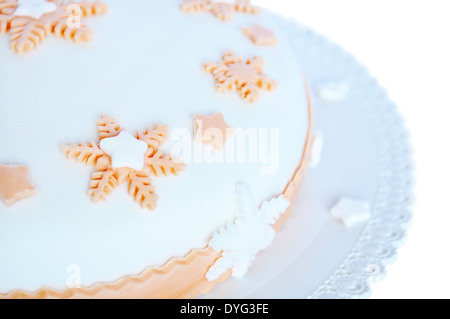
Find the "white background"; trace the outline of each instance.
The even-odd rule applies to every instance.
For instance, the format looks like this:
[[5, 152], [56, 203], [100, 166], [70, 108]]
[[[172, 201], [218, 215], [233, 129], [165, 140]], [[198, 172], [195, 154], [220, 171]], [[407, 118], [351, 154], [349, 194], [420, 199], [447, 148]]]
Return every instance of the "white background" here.
[[301, 23], [326, 36], [346, 49], [361, 61], [389, 92], [391, 97], [398, 105], [406, 121], [411, 137], [416, 165], [415, 173], [416, 177], [414, 220], [406, 245], [399, 250], [397, 262], [388, 268], [387, 278], [380, 284], [374, 285], [373, 298], [450, 298], [450, 101], [450, 0], [315, 0], [311, 1], [295, 0], [260, 0], [255, 3], [296, 19]]

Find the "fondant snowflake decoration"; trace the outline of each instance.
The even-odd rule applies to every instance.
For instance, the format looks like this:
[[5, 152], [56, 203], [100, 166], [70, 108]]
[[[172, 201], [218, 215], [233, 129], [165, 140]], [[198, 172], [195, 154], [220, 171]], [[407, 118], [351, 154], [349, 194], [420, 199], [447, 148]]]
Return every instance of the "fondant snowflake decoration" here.
[[212, 74], [215, 78], [217, 83], [216, 87], [219, 92], [232, 92], [237, 91], [241, 97], [241, 98], [250, 103], [254, 102], [258, 99], [260, 90], [273, 91], [277, 88], [277, 84], [275, 80], [271, 79], [265, 74], [263, 72], [265, 62], [263, 58], [259, 56], [251, 58], [245, 61], [233, 51], [228, 51], [223, 56], [221, 61], [217, 63], [207, 63], [204, 67], [206, 71]]
[[181, 9], [186, 12], [210, 12], [218, 18], [223, 21], [230, 21], [233, 17], [234, 12], [239, 12], [249, 14], [261, 14], [261, 9], [257, 7], [252, 5], [250, 0], [235, 0], [237, 1], [230, 0], [226, 1], [224, 0], [220, 1], [200, 0], [184, 0], [184, 3], [181, 5]]
[[67, 40], [72, 40], [77, 43], [90, 41], [92, 38], [92, 30], [81, 23], [77, 24], [72, 21], [75, 18], [80, 19], [84, 17], [100, 15], [107, 11], [107, 5], [99, 0], [94, 1], [84, 0], [78, 2], [63, 0], [0, 0], [0, 33], [5, 33], [10, 32], [11, 38], [11, 48], [18, 53], [24, 53], [34, 50], [48, 35], [53, 34], [58, 37], [63, 37]]
[[[151, 176], [162, 176], [177, 175], [185, 169], [185, 164], [173, 159], [170, 154], [164, 155], [159, 148], [168, 138], [169, 127], [156, 125], [154, 129], [148, 128], [144, 132], [138, 131], [135, 138], [121, 129], [119, 124], [114, 118], [103, 115], [98, 122], [99, 143], [92, 142], [66, 145], [62, 151], [70, 158], [94, 167], [96, 171], [92, 176], [90, 186], [89, 195], [94, 202], [104, 201], [109, 194], [123, 182], [129, 182], [129, 193], [142, 208], [155, 209], [158, 198], [151, 183]], [[112, 160], [111, 156], [115, 156], [113, 149], [128, 151], [139, 154], [140, 150], [143, 141], [146, 145], [143, 155], [141, 169], [124, 166], [115, 166], [116, 161]], [[128, 165], [119, 160], [120, 165]], [[102, 145], [105, 145], [106, 150], [102, 149]], [[129, 154], [124, 154], [126, 160]], [[124, 142], [129, 144], [124, 146]]]
[[271, 245], [275, 236], [275, 231], [273, 227], [280, 215], [284, 213], [291, 204], [283, 195], [263, 203], [259, 209], [253, 198], [249, 187], [242, 183], [238, 183], [236, 193], [236, 218], [234, 222], [231, 222], [214, 234], [209, 246], [222, 255], [209, 270], [206, 276], [207, 280], [212, 281], [216, 280], [230, 269], [232, 270], [232, 276], [236, 278], [241, 278], [246, 274], [254, 259], [257, 253]]

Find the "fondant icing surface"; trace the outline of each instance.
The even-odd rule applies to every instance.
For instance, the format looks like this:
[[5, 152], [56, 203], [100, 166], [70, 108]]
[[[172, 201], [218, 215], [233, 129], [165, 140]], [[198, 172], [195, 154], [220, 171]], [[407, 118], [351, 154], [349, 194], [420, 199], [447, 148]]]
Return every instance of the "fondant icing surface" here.
[[[194, 249], [207, 247], [214, 233], [234, 218], [233, 191], [237, 182], [242, 181], [251, 187], [255, 202], [262, 203], [281, 194], [295, 172], [302, 158], [308, 131], [308, 102], [300, 66], [283, 31], [269, 12], [258, 15], [235, 15], [232, 21], [225, 23], [208, 14], [188, 14], [180, 10], [180, 1], [166, 1], [108, 0], [109, 12], [88, 21], [95, 35], [91, 43], [76, 44], [49, 37], [36, 51], [18, 56], [9, 46], [9, 34], [0, 35], [0, 164], [24, 164], [31, 172], [38, 194], [11, 207], [0, 204], [0, 293], [20, 289], [32, 291], [44, 286], [65, 289], [72, 270], [78, 268], [80, 284], [85, 287], [100, 282], [110, 282], [127, 275], [138, 274], [148, 267], [162, 265], [174, 256], [184, 256]], [[133, 132], [158, 124], [170, 125], [169, 139], [163, 147], [164, 152], [181, 158], [187, 167], [181, 176], [163, 176], [152, 180], [159, 197], [155, 211], [139, 208], [125, 190], [113, 192], [105, 203], [93, 203], [87, 194], [90, 178], [94, 170], [65, 159], [62, 147], [73, 141], [88, 142], [97, 134], [96, 122], [104, 113], [119, 120], [126, 131]], [[237, 95], [217, 92], [214, 78], [202, 68], [205, 63], [218, 60], [229, 49], [244, 57], [263, 56], [265, 61], [264, 71], [279, 84], [275, 92], [263, 92], [256, 103], [248, 104]], [[195, 141], [193, 116], [214, 114], [221, 112], [227, 123], [235, 132], [223, 150], [214, 151]], [[279, 42], [276, 47], [257, 47], [242, 33], [242, 27], [258, 23], [275, 31]], [[257, 150], [258, 156], [238, 156], [240, 132], [257, 138], [246, 150]], [[237, 153], [223, 161], [206, 161], [212, 151], [215, 158], [225, 158], [235, 145]]]

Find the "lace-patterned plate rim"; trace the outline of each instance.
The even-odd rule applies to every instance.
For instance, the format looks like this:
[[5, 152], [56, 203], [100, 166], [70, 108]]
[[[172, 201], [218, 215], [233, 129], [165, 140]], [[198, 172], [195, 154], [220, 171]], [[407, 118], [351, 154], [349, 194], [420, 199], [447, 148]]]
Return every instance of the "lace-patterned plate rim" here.
[[293, 21], [280, 21], [290, 32], [290, 37], [296, 52], [306, 51], [318, 59], [326, 60], [332, 57], [336, 67], [334, 72], [346, 81], [358, 87], [355, 91], [364, 96], [366, 102], [362, 105], [371, 122], [376, 138], [379, 151], [379, 184], [376, 201], [371, 218], [351, 252], [329, 278], [309, 295], [307, 299], [327, 299], [370, 298], [373, 283], [378, 283], [386, 277], [386, 267], [395, 262], [398, 249], [405, 243], [408, 229], [411, 225], [412, 219], [413, 193], [413, 164], [411, 148], [408, 133], [396, 104], [391, 101], [386, 91], [361, 63], [354, 57], [342, 48], [325, 37]]

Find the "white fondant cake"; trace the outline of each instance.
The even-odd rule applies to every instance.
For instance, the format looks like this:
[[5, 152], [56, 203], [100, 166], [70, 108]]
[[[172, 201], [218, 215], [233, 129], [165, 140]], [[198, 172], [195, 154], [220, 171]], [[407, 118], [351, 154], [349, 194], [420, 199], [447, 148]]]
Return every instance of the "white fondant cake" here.
[[[8, 32], [0, 35], [0, 164], [9, 165], [14, 164], [28, 166], [30, 177], [37, 191], [36, 195], [9, 207], [0, 202], [0, 294], [16, 290], [35, 291], [45, 286], [65, 290], [74, 265], [78, 266], [80, 286], [85, 287], [104, 282], [112, 282], [129, 275], [135, 275], [152, 266], [161, 266], [174, 257], [181, 257], [193, 250], [207, 247], [216, 232], [236, 219], [233, 193], [237, 183], [241, 181], [250, 187], [257, 206], [281, 195], [298, 169], [303, 157], [310, 127], [307, 94], [299, 62], [281, 28], [271, 14], [265, 11], [258, 15], [234, 14], [232, 21], [224, 22], [211, 14], [183, 12], [180, 8], [181, 0], [155, 1], [109, 0], [106, 15], [84, 19], [94, 33], [93, 42], [82, 44], [68, 42], [49, 35], [35, 50], [20, 55], [10, 48]], [[88, 195], [91, 176], [96, 169], [67, 159], [62, 151], [63, 146], [74, 142], [99, 143], [97, 122], [103, 114], [113, 117], [127, 133], [133, 135], [157, 124], [169, 126], [169, 139], [160, 149], [181, 159], [187, 166], [178, 176], [151, 176], [151, 182], [158, 197], [156, 210], [139, 207], [129, 195], [126, 184], [120, 185], [103, 202], [93, 203]], [[260, 92], [258, 101], [247, 103], [235, 92], [217, 92], [215, 78], [202, 67], [208, 62], [218, 62], [229, 49], [245, 59], [261, 55], [265, 62], [263, 72], [277, 83], [276, 90]], [[235, 132], [221, 151], [195, 141], [194, 115], [210, 115], [221, 112], [227, 123]], [[274, 30], [278, 40], [278, 46], [260, 47], [251, 42], [242, 32], [242, 28], [256, 23]], [[245, 132], [250, 142], [241, 144]]]

